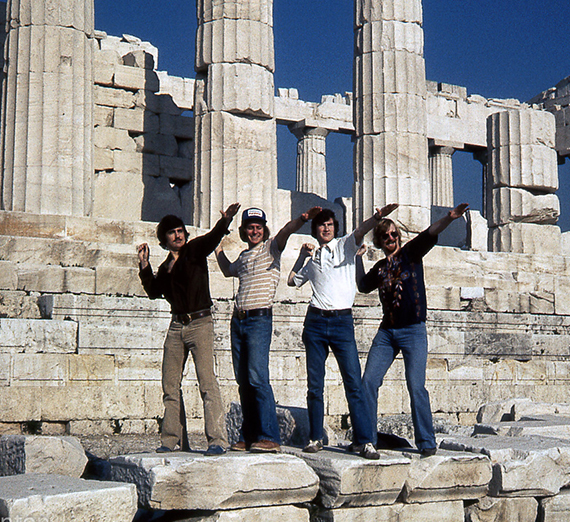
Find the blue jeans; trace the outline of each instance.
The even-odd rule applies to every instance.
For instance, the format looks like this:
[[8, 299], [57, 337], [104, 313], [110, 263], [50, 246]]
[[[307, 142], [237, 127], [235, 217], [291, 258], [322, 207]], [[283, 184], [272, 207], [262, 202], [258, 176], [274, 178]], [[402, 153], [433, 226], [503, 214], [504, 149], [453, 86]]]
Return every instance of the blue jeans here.
[[353, 442], [358, 445], [372, 442], [374, 434], [361, 382], [361, 369], [354, 334], [354, 327], [352, 315], [345, 315], [333, 317], [323, 317], [309, 312], [305, 319], [302, 338], [305, 346], [308, 383], [307, 399], [311, 440], [323, 440], [324, 405], [323, 392], [324, 392], [325, 364], [330, 347], [337, 361], [342, 377], [353, 430]]
[[425, 381], [428, 347], [425, 323], [420, 323], [400, 328], [392, 329], [379, 329], [374, 339], [370, 349], [363, 377], [363, 386], [373, 422], [374, 431], [376, 432], [378, 391], [383, 382], [384, 376], [397, 355], [401, 350], [404, 360], [406, 384], [409, 391], [416, 446], [421, 450], [436, 447], [428, 390], [425, 387]]
[[280, 437], [274, 396], [269, 380], [269, 354], [272, 332], [272, 316], [259, 316], [240, 319], [234, 314], [231, 323], [231, 338], [234, 373], [238, 386], [243, 415], [242, 436], [247, 445], [260, 440], [268, 440], [279, 443]]

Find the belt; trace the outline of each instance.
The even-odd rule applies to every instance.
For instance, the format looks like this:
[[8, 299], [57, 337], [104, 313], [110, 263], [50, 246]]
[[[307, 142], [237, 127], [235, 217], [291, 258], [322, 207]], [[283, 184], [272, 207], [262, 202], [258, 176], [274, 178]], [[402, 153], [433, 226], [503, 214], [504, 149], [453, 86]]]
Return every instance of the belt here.
[[340, 316], [349, 315], [353, 312], [351, 308], [346, 309], [326, 310], [320, 309], [313, 306], [309, 306], [308, 313], [314, 314], [318, 315], [322, 317], [336, 317]]
[[234, 315], [238, 318], [242, 320], [250, 317], [267, 316], [272, 316], [272, 308], [258, 308], [260, 309], [240, 310], [234, 309]]
[[211, 316], [211, 309], [206, 309], [208, 310], [204, 310], [188, 314], [172, 314], [172, 321], [179, 323], [183, 325], [188, 325], [193, 321], [204, 317]]

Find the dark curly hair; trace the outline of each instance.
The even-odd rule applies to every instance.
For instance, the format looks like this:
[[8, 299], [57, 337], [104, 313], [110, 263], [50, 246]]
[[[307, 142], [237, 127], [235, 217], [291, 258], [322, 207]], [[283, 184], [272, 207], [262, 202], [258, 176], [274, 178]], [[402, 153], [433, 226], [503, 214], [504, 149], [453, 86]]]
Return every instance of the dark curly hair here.
[[338, 235], [340, 226], [338, 221], [333, 210], [325, 208], [318, 213], [311, 221], [311, 235], [315, 238], [317, 238], [316, 231], [318, 226], [326, 222], [330, 219], [333, 219], [334, 227], [334, 237], [336, 238]]

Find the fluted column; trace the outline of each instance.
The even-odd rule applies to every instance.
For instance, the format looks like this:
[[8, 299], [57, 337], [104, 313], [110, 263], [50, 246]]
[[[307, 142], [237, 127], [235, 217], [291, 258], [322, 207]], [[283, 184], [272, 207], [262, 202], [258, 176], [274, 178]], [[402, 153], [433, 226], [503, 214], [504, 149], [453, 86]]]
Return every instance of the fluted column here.
[[446, 207], [453, 207], [454, 203], [453, 184], [453, 168], [452, 157], [455, 151], [453, 147], [435, 146], [431, 146], [429, 152], [429, 167], [431, 182], [431, 204], [435, 206]]
[[428, 167], [427, 118], [425, 67], [423, 55], [423, 40], [421, 0], [356, 0], [355, 35], [354, 119], [356, 132], [354, 153], [355, 157], [355, 183], [354, 187], [355, 217], [357, 223], [372, 215], [375, 207], [394, 202], [401, 204], [395, 217], [407, 225], [411, 231], [420, 231], [430, 223], [430, 184]]
[[219, 217], [219, 210], [238, 200], [243, 207], [258, 206], [265, 210], [271, 225], [275, 217], [275, 206], [277, 190], [277, 168], [276, 123], [274, 117], [274, 68], [272, 0], [199, 0], [197, 4], [198, 23], [195, 66], [198, 73], [195, 96], [195, 130], [194, 225], [208, 229]]
[[9, 0], [7, 4], [7, 39], [6, 44], [7, 70], [2, 102], [1, 177], [2, 209], [35, 213], [86, 216], [91, 212], [93, 168], [92, 160], [93, 66], [93, 0]]
[[307, 127], [303, 125], [294, 124], [289, 128], [298, 139], [296, 166], [297, 166], [296, 183], [296, 190], [300, 192], [311, 193], [315, 194], [327, 200], [327, 181], [326, 158], [326, 138], [329, 133], [328, 129]]
[[560, 253], [561, 229], [555, 225], [560, 213], [560, 204], [555, 192], [558, 188], [558, 175], [557, 154], [555, 148], [555, 117], [548, 112], [529, 109], [506, 111], [491, 114], [487, 119], [488, 165], [487, 174], [487, 214], [490, 230], [490, 250], [533, 254]]

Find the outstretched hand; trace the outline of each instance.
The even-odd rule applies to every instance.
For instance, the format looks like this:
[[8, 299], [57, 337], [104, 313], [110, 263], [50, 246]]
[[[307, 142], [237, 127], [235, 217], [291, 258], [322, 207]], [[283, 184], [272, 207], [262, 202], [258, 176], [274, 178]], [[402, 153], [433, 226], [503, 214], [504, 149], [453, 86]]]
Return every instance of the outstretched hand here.
[[314, 245], [310, 243], [304, 243], [301, 248], [300, 253], [300, 255], [302, 255], [305, 257], [312, 256], [313, 253], [315, 249]]
[[233, 218], [237, 213], [241, 205], [238, 203], [234, 203], [230, 205], [229, 206], [225, 211], [221, 211], [222, 217], [229, 219], [233, 219]]
[[306, 221], [312, 220], [315, 217], [322, 211], [322, 207], [318, 206], [315, 206], [310, 209], [306, 212], [302, 214], [302, 219]]
[[392, 213], [392, 212], [398, 208], [399, 204], [395, 203], [392, 203], [387, 205], [380, 209], [377, 208], [376, 211], [379, 217], [376, 219], [381, 219], [387, 216]]
[[454, 220], [457, 219], [462, 216], [469, 207], [470, 206], [466, 203], [462, 203], [450, 211], [449, 212], [449, 217]]

